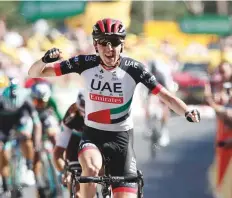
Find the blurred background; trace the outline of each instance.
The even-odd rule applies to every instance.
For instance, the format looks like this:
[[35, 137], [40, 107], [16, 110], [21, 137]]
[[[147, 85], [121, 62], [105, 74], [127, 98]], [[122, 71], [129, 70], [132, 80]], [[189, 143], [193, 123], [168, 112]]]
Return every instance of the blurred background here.
[[[231, 83], [232, 77], [225, 79], [218, 66], [225, 63], [231, 66], [225, 73], [231, 73], [232, 55], [232, 23], [231, 19], [232, 9], [232, 2], [227, 1], [118, 1], [0, 1], [0, 71], [8, 76], [20, 79], [20, 83], [24, 86], [28, 80], [27, 72], [32, 63], [41, 58], [47, 50], [54, 47], [62, 49], [65, 58], [80, 54], [90, 54], [95, 53], [92, 43], [91, 30], [96, 21], [101, 18], [116, 18], [122, 20], [126, 25], [128, 33], [125, 45], [125, 54], [145, 64], [153, 60], [157, 61], [162, 68], [168, 68], [173, 79], [173, 92], [188, 104], [199, 109], [202, 115], [202, 122], [198, 124], [187, 123], [184, 118], [171, 114], [168, 124], [170, 135], [170, 142], [167, 146], [156, 148], [156, 155], [151, 155], [150, 139], [144, 135], [149, 129], [145, 117], [144, 104], [146, 100], [143, 92], [146, 88], [142, 84], [137, 87], [133, 103], [133, 112], [135, 123], [135, 145], [138, 167], [144, 172], [145, 180], [145, 186], [144, 193], [146, 198], [158, 197], [163, 198], [173, 197], [186, 198], [194, 198], [219, 197], [232, 198], [231, 179], [231, 169], [230, 160], [222, 165], [219, 162], [220, 155], [215, 148], [215, 139], [218, 135], [217, 112], [212, 104], [207, 101], [205, 86], [210, 84], [213, 99], [216, 104], [229, 109], [228, 105], [231, 101]], [[47, 78], [53, 85], [53, 94], [61, 111], [63, 115], [67, 109], [76, 99], [77, 87], [83, 87], [82, 79], [77, 74], [70, 74], [57, 78]], [[25, 197], [34, 197], [33, 189], [29, 188], [24, 190]], [[152, 112], [156, 111], [156, 105], [149, 110]], [[230, 159], [231, 153], [224, 158]], [[227, 87], [223, 86], [227, 82]]]

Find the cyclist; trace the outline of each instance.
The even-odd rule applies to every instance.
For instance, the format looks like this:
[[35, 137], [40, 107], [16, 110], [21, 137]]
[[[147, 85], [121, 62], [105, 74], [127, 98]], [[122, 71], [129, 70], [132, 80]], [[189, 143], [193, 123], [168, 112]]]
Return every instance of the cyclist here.
[[[18, 79], [12, 78], [9, 86], [5, 88], [0, 99], [0, 137], [0, 173], [3, 179], [3, 188], [4, 192], [8, 192], [8, 188], [9, 166], [9, 153], [10, 145], [7, 141], [11, 130], [16, 130], [20, 135], [26, 139], [21, 141], [21, 149], [23, 154], [26, 159], [26, 164], [28, 169], [31, 170], [33, 169], [34, 148], [37, 152], [40, 148], [41, 134], [41, 124], [37, 112], [34, 107], [28, 96], [29, 96], [28, 91], [18, 85], [17, 80]], [[35, 145], [33, 146], [32, 138], [32, 134], [33, 130], [35, 135]]]
[[26, 79], [24, 84], [25, 88], [31, 88], [34, 84], [43, 82], [48, 84], [51, 88], [52, 90], [52, 85], [47, 79], [39, 78], [29, 78], [27, 79]]
[[56, 134], [59, 130], [59, 124], [54, 114], [54, 112], [52, 108], [50, 107], [48, 103], [51, 96], [51, 90], [47, 83], [38, 83], [36, 84], [34, 84], [31, 89], [31, 96], [36, 109], [39, 114], [40, 119], [42, 124], [42, 129], [43, 135], [44, 135], [48, 136], [49, 140], [55, 145], [55, 138]]
[[[136, 85], [141, 82], [179, 115], [184, 116], [191, 122], [200, 122], [200, 117], [199, 112], [195, 109], [190, 111], [187, 105], [168, 91], [157, 82], [155, 77], [150, 72], [146, 71], [143, 64], [131, 58], [120, 56], [123, 51], [126, 32], [124, 25], [121, 21], [112, 19], [104, 19], [98, 21], [93, 27], [92, 33], [94, 46], [99, 55], [83, 55], [75, 56], [65, 61], [57, 62], [62, 56], [61, 50], [54, 48], [47, 51], [41, 60], [36, 61], [30, 68], [28, 73], [30, 77], [40, 77], [59, 76], [74, 72], [78, 73], [84, 78], [86, 86], [86, 95], [85, 100], [86, 104], [85, 113], [85, 127], [83, 132], [78, 155], [78, 158], [82, 168], [82, 176], [97, 176], [103, 166], [103, 161], [102, 154], [106, 159], [112, 176], [136, 176], [137, 172], [135, 156], [132, 145], [133, 127], [133, 123], [131, 113], [131, 103]], [[113, 192], [115, 198], [130, 197], [137, 197], [137, 184], [120, 183], [112, 186]], [[96, 190], [96, 184], [90, 183], [88, 184], [81, 184], [81, 196], [90, 198], [95, 196]]]
[[[58, 171], [60, 171], [63, 176], [65, 169], [66, 159], [67, 161], [69, 166], [73, 165], [81, 170], [81, 168], [77, 158], [78, 150], [78, 146], [81, 140], [81, 137], [84, 126], [84, 125], [85, 103], [83, 90], [80, 90], [78, 93], [77, 101], [70, 106], [67, 111], [63, 119], [62, 126], [62, 130], [61, 132], [57, 134], [57, 139], [56, 146], [55, 146], [53, 154], [54, 158], [54, 163]], [[67, 181], [68, 187], [69, 188], [70, 188], [69, 181]], [[79, 192], [75, 196], [80, 197]], [[78, 192], [79, 190], [79, 185], [77, 186]], [[65, 180], [69, 180], [68, 176]], [[79, 172], [81, 175], [81, 171]]]
[[[44, 139], [48, 138], [54, 146], [56, 142], [55, 140], [56, 134], [60, 131], [60, 127], [58, 122], [55, 116], [54, 115], [53, 111], [48, 104], [48, 102], [51, 96], [51, 89], [50, 87], [47, 83], [41, 82], [33, 85], [32, 84], [31, 91], [31, 97], [35, 107], [39, 115], [40, 120], [42, 124], [42, 139]], [[42, 184], [40, 181], [40, 167], [41, 162], [40, 162], [39, 158], [36, 158], [34, 162], [35, 164], [35, 178], [36, 176], [38, 195], [42, 196], [44, 192], [44, 189], [42, 188]]]
[[[155, 76], [157, 81], [164, 87], [170, 91], [172, 91], [172, 87], [173, 81], [171, 73], [171, 70], [167, 64], [159, 60], [152, 60], [148, 62], [148, 70]], [[162, 110], [161, 113], [161, 126], [160, 131], [153, 131], [158, 134], [154, 134], [157, 140], [157, 143], [161, 146], [166, 146], [170, 143], [169, 133], [167, 125], [170, 116], [170, 112], [168, 106], [169, 105], [167, 105], [161, 101], [160, 100], [158, 104], [159, 104]], [[145, 108], [146, 116], [147, 120], [151, 120], [149, 110], [153, 95], [151, 91], [149, 91], [148, 94], [147, 100], [145, 103]]]
[[[42, 78], [30, 78], [28, 79], [27, 79], [24, 86], [27, 88], [31, 88], [34, 85], [38, 83], [45, 83], [50, 87], [51, 91], [53, 91], [53, 87], [51, 83], [47, 80]], [[49, 106], [53, 109], [56, 116], [60, 123], [62, 119], [62, 116], [58, 108], [58, 106], [56, 101], [52, 96], [49, 98], [48, 105]]]

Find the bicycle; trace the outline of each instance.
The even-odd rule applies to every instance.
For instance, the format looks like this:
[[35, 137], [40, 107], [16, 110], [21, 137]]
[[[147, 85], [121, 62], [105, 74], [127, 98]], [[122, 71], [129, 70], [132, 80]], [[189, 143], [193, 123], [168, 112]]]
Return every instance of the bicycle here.
[[10, 135], [7, 137], [5, 137], [5, 143], [3, 147], [3, 150], [5, 150], [7, 145], [6, 143], [9, 143], [10, 145], [11, 150], [10, 163], [9, 165], [10, 169], [10, 192], [11, 198], [17, 198], [22, 197], [22, 195], [21, 188], [22, 188], [21, 184], [21, 180], [20, 180], [22, 173], [23, 156], [22, 156], [19, 145], [21, 140], [22, 141], [25, 140], [25, 137], [18, 133], [17, 132], [17, 131], [13, 129], [13, 130], [10, 131]]
[[[139, 198], [143, 198], [143, 188], [144, 184], [143, 175], [141, 171], [137, 169], [137, 176], [126, 176], [128, 177], [120, 176], [110, 176], [108, 173], [107, 169], [105, 168], [105, 174], [104, 176], [90, 177], [79, 176], [80, 174], [79, 169], [76, 169], [68, 166], [67, 169], [71, 174], [71, 183], [70, 194], [70, 198], [76, 198], [76, 185], [79, 183], [96, 183], [101, 185], [102, 187], [101, 192], [97, 191], [97, 198], [104, 197], [102, 198], [107, 198], [107, 197], [111, 198], [111, 190], [110, 186], [113, 184], [122, 182], [137, 183], [138, 185], [138, 193], [137, 197]], [[104, 166], [106, 167], [107, 165]]]
[[63, 192], [62, 187], [59, 181], [57, 172], [54, 167], [53, 165], [52, 158], [52, 150], [53, 146], [52, 144], [44, 134], [43, 139], [42, 148], [40, 152], [42, 166], [41, 173], [43, 181], [42, 182], [44, 183], [39, 185], [43, 186], [44, 192], [41, 194], [45, 194], [44, 197], [57, 198], [63, 198]]

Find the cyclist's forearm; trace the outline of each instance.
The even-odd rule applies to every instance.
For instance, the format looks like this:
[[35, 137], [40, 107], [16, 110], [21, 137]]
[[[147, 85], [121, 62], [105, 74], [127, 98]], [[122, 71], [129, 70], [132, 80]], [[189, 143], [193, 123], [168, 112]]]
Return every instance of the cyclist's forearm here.
[[159, 94], [160, 97], [163, 102], [168, 105], [169, 109], [170, 108], [176, 113], [182, 116], [187, 112], [188, 108], [188, 107], [183, 101], [176, 97], [172, 94], [166, 90], [163, 90], [163, 88]]
[[188, 109], [187, 105], [181, 100], [175, 97], [171, 99], [168, 104], [169, 108], [170, 108], [176, 113], [182, 116], [184, 116]]
[[63, 171], [65, 166], [65, 162], [63, 158], [64, 150], [56, 146], [54, 149], [53, 158], [53, 162], [56, 168], [59, 172], [62, 172]]
[[54, 162], [54, 164], [57, 170], [60, 172], [64, 171], [65, 163], [63, 159], [61, 158], [57, 159], [55, 159]]
[[30, 67], [30, 68], [28, 72], [28, 75], [33, 78], [38, 77], [44, 77], [55, 76], [55, 73], [53, 67], [53, 63], [45, 64], [41, 59], [37, 61]]

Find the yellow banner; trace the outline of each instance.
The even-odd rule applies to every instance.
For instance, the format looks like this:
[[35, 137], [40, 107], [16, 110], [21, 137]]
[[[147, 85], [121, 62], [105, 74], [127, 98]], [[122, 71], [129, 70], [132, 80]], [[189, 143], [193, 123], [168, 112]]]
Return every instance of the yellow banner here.
[[65, 23], [69, 26], [67, 27], [73, 28], [78, 27], [76, 26], [81, 25], [88, 34], [91, 34], [93, 25], [100, 19], [107, 18], [113, 18], [121, 20], [125, 25], [127, 28], [130, 24], [130, 15], [131, 1], [118, 1], [114, 2], [88, 2], [86, 9], [84, 14], [66, 19]]
[[172, 41], [173, 44], [181, 44], [185, 46], [194, 41], [195, 42], [202, 43], [200, 44], [206, 45], [211, 41], [215, 41], [218, 37], [214, 35], [196, 34], [186, 34], [180, 31], [179, 24], [173, 21], [157, 21], [153, 20], [155, 21], [147, 21], [144, 25], [144, 31], [147, 36], [156, 38], [158, 40], [168, 39], [168, 40]]

